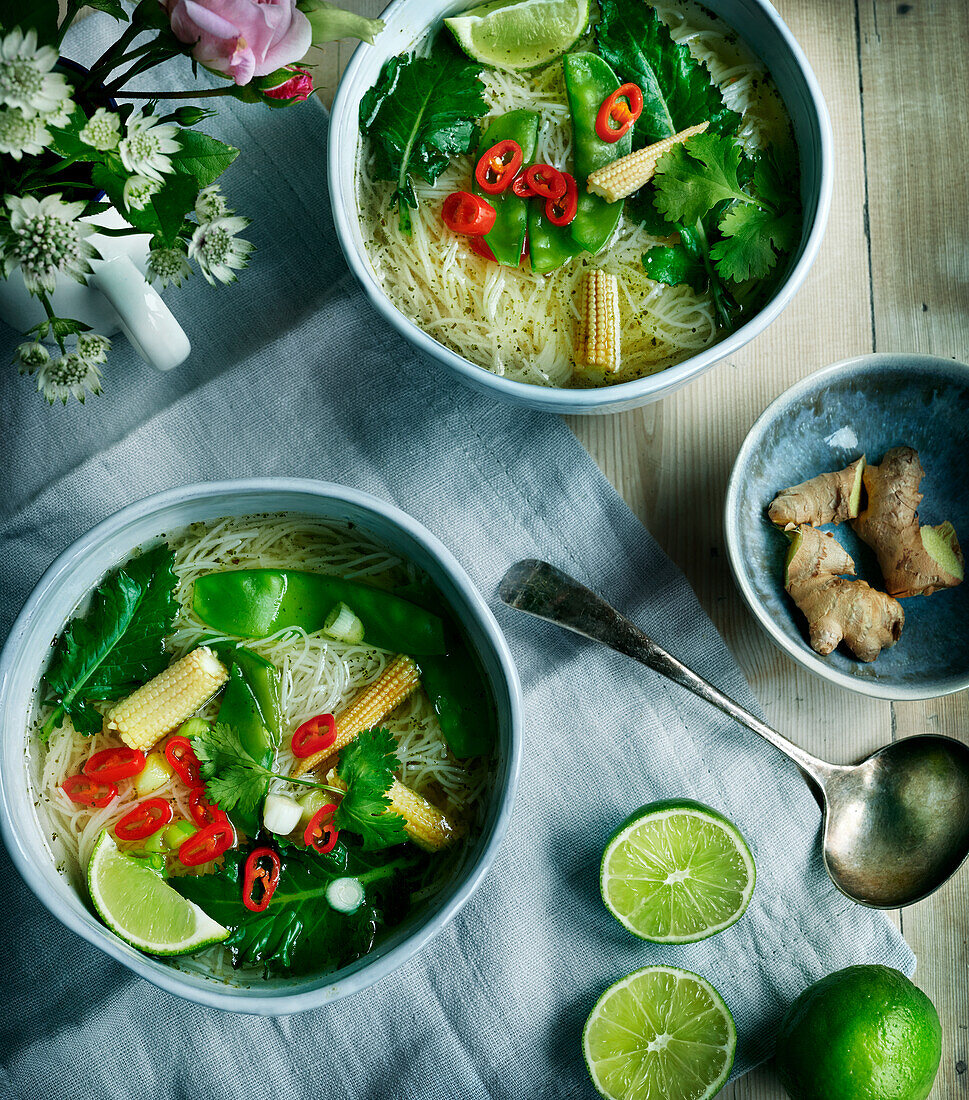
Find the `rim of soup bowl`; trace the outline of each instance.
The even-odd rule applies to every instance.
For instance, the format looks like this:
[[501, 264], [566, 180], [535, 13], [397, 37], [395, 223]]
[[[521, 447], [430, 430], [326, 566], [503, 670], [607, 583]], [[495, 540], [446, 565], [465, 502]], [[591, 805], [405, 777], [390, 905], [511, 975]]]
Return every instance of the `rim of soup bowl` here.
[[[360, 42], [340, 80], [331, 112], [327, 157], [327, 171], [331, 209], [340, 245], [348, 265], [374, 308], [419, 351], [454, 371], [470, 385], [518, 405], [561, 414], [607, 413], [651, 403], [672, 393], [733, 354], [769, 327], [790, 303], [803, 284], [817, 256], [827, 226], [833, 190], [833, 136], [829, 113], [818, 80], [799, 43], [769, 0], [745, 0], [776, 32], [802, 78], [817, 123], [818, 182], [814, 220], [793, 266], [766, 305], [730, 336], [673, 366], [639, 379], [593, 389], [541, 386], [498, 376], [435, 340], [393, 304], [376, 277], [363, 245], [358, 248], [353, 236], [353, 217], [359, 222], [359, 205], [356, 199], [356, 169], [359, 141], [359, 102], [366, 88], [357, 87], [358, 74], [368, 60], [373, 47]], [[434, 13], [424, 26], [429, 29], [454, 5], [452, 0], [439, 0], [426, 6]], [[415, 4], [417, 0], [392, 0], [381, 16], [389, 25], [400, 10]], [[352, 157], [353, 194], [350, 202], [341, 184], [347, 157]]]
[[[184, 485], [135, 501], [105, 518], [61, 552], [32, 589], [0, 652], [0, 722], [6, 733], [0, 745], [0, 833], [17, 870], [40, 902], [66, 927], [161, 989], [208, 1007], [263, 1016], [285, 1015], [312, 1009], [370, 987], [411, 959], [457, 915], [483, 881], [507, 832], [515, 802], [522, 755], [522, 705], [519, 678], [508, 644], [489, 606], [460, 563], [434, 533], [396, 506], [371, 494], [334, 483], [298, 478], [254, 478]], [[340, 974], [280, 979], [265, 991], [253, 986], [219, 986], [214, 980], [182, 971], [131, 948], [93, 916], [81, 893], [59, 873], [47, 847], [35, 832], [37, 820], [21, 825], [15, 815], [14, 775], [24, 776], [24, 726], [32, 699], [12, 696], [11, 676], [36, 630], [32, 621], [45, 608], [56, 607], [61, 625], [68, 620], [76, 605], [60, 607], [66, 580], [79, 560], [99, 555], [111, 537], [176, 505], [263, 495], [267, 498], [255, 511], [300, 510], [296, 507], [273, 508], [272, 496], [305, 495], [348, 505], [393, 526], [429, 556], [461, 598], [459, 621], [465, 626], [473, 620], [495, 662], [494, 674], [486, 673], [499, 710], [506, 709], [506, 730], [499, 746], [503, 761], [496, 769], [495, 800], [490, 827], [474, 860], [463, 867], [445, 902], [422, 918], [415, 928], [368, 964], [366, 955], [345, 978], [332, 979]], [[164, 532], [158, 529], [132, 545], [132, 549]], [[286, 993], [286, 983], [315, 984]], [[32, 671], [29, 682], [36, 685], [40, 667]], [[100, 577], [116, 563], [110, 561], [99, 572]], [[42, 845], [45, 860], [36, 859]], [[28, 775], [28, 795], [34, 798]]]

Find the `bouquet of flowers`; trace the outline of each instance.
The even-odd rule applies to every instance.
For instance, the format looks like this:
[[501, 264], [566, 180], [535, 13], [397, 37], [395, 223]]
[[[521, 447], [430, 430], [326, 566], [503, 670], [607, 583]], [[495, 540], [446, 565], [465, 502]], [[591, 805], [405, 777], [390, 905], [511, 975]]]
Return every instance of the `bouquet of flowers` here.
[[[249, 222], [230, 208], [216, 181], [239, 152], [198, 128], [214, 111], [196, 105], [171, 106], [171, 99], [207, 100], [226, 95], [279, 108], [305, 100], [314, 89], [311, 73], [301, 61], [310, 46], [349, 36], [371, 41], [382, 25], [318, 0], [142, 0], [130, 11], [118, 0], [87, 0], [87, 4], [119, 20], [119, 36], [88, 70], [60, 57], [61, 43], [83, 0], [70, 0], [61, 19], [57, 0], [0, 0], [0, 279], [18, 279], [42, 304], [46, 318], [25, 333], [15, 357], [22, 373], [35, 376], [38, 389], [50, 403], [98, 393], [111, 342], [75, 318], [58, 316], [51, 301], [59, 277], [86, 283], [98, 254], [92, 235], [150, 234], [147, 278], [161, 287], [180, 284], [195, 268], [210, 285], [232, 282], [254, 247], [238, 235]], [[181, 54], [225, 79], [224, 86], [174, 92], [137, 92], [125, 89], [131, 79]]]

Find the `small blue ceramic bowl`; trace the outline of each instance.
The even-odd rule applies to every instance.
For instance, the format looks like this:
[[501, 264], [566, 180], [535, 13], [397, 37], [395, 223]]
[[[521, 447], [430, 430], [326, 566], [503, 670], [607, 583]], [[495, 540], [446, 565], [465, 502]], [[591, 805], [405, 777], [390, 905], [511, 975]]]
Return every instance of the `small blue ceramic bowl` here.
[[[788, 541], [767, 519], [766, 508], [778, 491], [826, 471], [841, 468], [863, 454], [875, 465], [890, 448], [907, 444], [918, 450], [926, 475], [920, 488], [925, 496], [919, 513], [923, 523], [953, 522], [965, 552], [969, 545], [969, 365], [924, 355], [876, 354], [854, 358], [817, 371], [785, 392], [767, 408], [751, 429], [736, 460], [728, 486], [725, 509], [725, 535], [730, 566], [745, 601], [775, 643], [807, 669], [850, 690], [879, 698], [910, 700], [931, 698], [969, 688], [969, 580], [956, 588], [902, 601], [906, 620], [899, 642], [866, 665], [841, 648], [824, 658], [808, 645], [805, 621], [784, 590], [784, 563]], [[874, 555], [846, 523], [831, 529], [854, 559], [859, 576], [878, 588], [884, 584]]]
[[802, 236], [771, 298], [750, 320], [720, 342], [674, 366], [647, 377], [597, 389], [543, 387], [498, 376], [444, 346], [404, 315], [388, 298], [368, 258], [361, 228], [357, 181], [357, 164], [360, 139], [359, 112], [361, 98], [376, 82], [385, 61], [414, 46], [445, 17], [468, 8], [474, 0], [394, 0], [381, 15], [387, 24], [373, 45], [361, 45], [354, 54], [340, 82], [331, 115], [328, 144], [328, 183], [336, 231], [346, 260], [374, 307], [400, 334], [429, 359], [476, 388], [514, 404], [561, 414], [609, 413], [651, 403], [679, 389], [734, 353], [767, 328], [793, 299], [817, 256], [828, 218], [833, 182], [831, 123], [820, 88], [805, 55], [769, 0], [705, 0], [705, 5], [736, 31], [770, 71], [791, 118], [801, 161]]
[[[210, 1007], [273, 1017], [307, 1010], [368, 987], [406, 962], [454, 917], [479, 886], [495, 856], [511, 816], [521, 759], [521, 697], [517, 674], [507, 644], [489, 608], [458, 562], [437, 538], [401, 510], [369, 494], [332, 484], [300, 479], [255, 479], [181, 487], [135, 502], [103, 521], [61, 554], [42, 577], [12, 629], [0, 658], [0, 826], [5, 844], [20, 874], [44, 905], [70, 929], [161, 988]], [[496, 704], [498, 731], [492, 793], [481, 833], [468, 844], [467, 856], [450, 885], [366, 956], [333, 974], [232, 984], [196, 973], [186, 973], [131, 948], [97, 920], [81, 892], [57, 870], [36, 810], [26, 751], [27, 721], [33, 707], [33, 695], [50, 653], [50, 645], [81, 600], [137, 546], [188, 524], [222, 517], [282, 511], [355, 524], [382, 544], [424, 569], [447, 600], [480, 659]]]

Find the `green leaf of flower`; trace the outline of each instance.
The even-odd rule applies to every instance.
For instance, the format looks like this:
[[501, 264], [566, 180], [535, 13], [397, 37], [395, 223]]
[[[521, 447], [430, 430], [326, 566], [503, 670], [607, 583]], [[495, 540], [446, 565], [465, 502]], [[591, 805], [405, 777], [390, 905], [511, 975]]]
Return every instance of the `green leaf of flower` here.
[[213, 183], [239, 155], [239, 150], [196, 130], [180, 130], [178, 138], [181, 148], [178, 152], [170, 155], [170, 160], [176, 172], [191, 176], [196, 180], [199, 189], [206, 187]]

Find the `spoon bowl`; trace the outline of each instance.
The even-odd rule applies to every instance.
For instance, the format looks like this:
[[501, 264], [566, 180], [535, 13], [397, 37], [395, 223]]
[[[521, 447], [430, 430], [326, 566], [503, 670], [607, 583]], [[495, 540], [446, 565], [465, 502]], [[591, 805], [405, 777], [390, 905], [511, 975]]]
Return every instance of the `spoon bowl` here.
[[887, 745], [856, 765], [834, 765], [812, 756], [739, 705], [662, 648], [602, 598], [547, 562], [526, 559], [509, 568], [500, 586], [500, 597], [505, 603], [605, 645], [636, 660], [699, 696], [772, 744], [796, 763], [821, 796], [823, 819], [823, 853], [825, 868], [836, 887], [853, 900], [868, 907], [888, 909], [910, 904], [932, 894], [960, 867], [969, 852], [969, 747], [956, 740], [936, 735], [915, 736]]
[[932, 893], [955, 872], [969, 853], [969, 748], [954, 739], [933, 735], [917, 735], [886, 745], [854, 767], [833, 768], [823, 787], [827, 806], [822, 843], [825, 864], [832, 879], [850, 897], [874, 908], [893, 908], [914, 903]]

